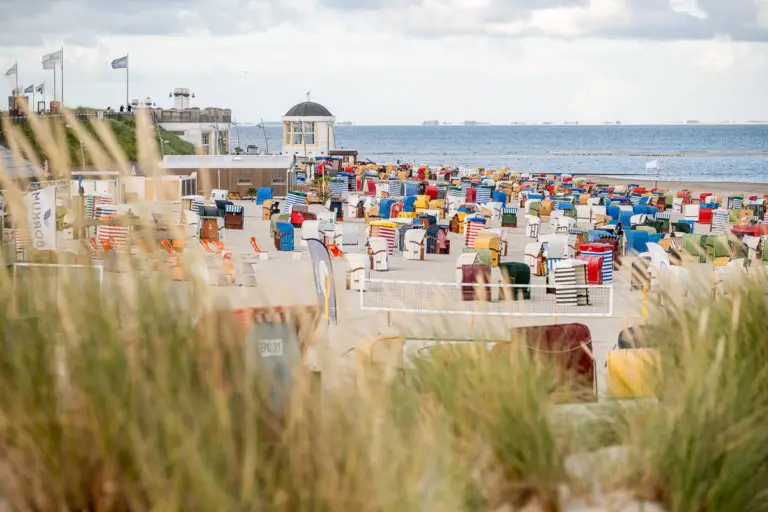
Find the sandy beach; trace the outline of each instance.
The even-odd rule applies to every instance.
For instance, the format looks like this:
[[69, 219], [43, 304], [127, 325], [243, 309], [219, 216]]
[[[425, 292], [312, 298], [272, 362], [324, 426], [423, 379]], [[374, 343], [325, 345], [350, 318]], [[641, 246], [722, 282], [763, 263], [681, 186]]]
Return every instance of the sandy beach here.
[[[755, 183], [728, 181], [713, 182], [679, 181], [665, 181], [661, 180], [657, 182], [659, 188], [674, 190], [684, 189], [685, 188], [693, 191], [695, 196], [702, 192], [711, 192], [715, 195], [724, 194], [743, 194], [747, 196], [754, 194], [762, 195], [768, 193], [768, 183]], [[622, 178], [608, 177], [596, 175], [581, 175], [577, 178], [587, 178], [601, 183], [620, 184], [625, 184], [636, 183], [647, 188], [653, 188], [656, 182], [645, 178]]]

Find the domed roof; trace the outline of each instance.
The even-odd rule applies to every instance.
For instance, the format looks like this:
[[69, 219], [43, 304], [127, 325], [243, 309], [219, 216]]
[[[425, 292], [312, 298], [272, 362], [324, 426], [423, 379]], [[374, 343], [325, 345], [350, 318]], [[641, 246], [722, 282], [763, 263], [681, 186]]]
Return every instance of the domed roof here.
[[320, 104], [309, 101], [300, 103], [291, 108], [285, 115], [285, 117], [333, 117], [329, 110]]

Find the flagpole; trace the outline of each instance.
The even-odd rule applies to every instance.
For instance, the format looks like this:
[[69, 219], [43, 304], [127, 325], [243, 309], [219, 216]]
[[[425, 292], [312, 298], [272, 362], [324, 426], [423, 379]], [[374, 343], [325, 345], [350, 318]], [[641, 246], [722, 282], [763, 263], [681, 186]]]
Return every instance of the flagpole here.
[[130, 62], [128, 53], [126, 53], [126, 109], [128, 108], [129, 102], [129, 68]]
[[63, 47], [62, 45], [61, 52], [61, 101], [63, 107], [64, 101], [64, 58]]
[[[16, 90], [14, 95], [17, 96], [19, 95], [19, 82], [18, 78], [19, 74], [18, 67], [18, 61], [16, 61], [15, 65], [16, 73], [15, 71], [15, 76]], [[18, 109], [18, 106], [14, 107]]]
[[53, 73], [53, 81], [54, 79], [53, 86], [53, 102], [57, 102], [57, 88], [56, 71], [56, 67], [54, 62]]

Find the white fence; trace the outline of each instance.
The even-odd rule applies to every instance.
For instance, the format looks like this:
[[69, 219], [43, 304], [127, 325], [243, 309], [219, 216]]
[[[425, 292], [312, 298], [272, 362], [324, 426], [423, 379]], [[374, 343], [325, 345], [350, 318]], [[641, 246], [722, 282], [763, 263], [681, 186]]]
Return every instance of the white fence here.
[[465, 284], [453, 282], [436, 282], [366, 279], [360, 295], [360, 310], [413, 313], [532, 317], [609, 317], [613, 316], [614, 296], [613, 285], [584, 285], [552, 286], [540, 284], [520, 285], [494, 284]]

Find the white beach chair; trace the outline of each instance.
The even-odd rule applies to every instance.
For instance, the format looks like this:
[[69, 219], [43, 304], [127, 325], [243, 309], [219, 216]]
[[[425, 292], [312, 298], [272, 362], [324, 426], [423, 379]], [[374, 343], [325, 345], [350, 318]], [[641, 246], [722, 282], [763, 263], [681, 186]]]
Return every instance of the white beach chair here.
[[346, 253], [344, 256], [347, 267], [346, 272], [346, 286], [348, 290], [354, 290], [359, 291], [364, 289], [364, 283], [366, 275], [366, 269], [368, 265], [368, 258], [362, 254], [356, 254]]
[[630, 219], [630, 225], [634, 227], [635, 226], [644, 225], [647, 219], [647, 215], [645, 214], [636, 214], [638, 215], [633, 215]]
[[333, 244], [340, 248], [343, 244], [343, 229], [341, 223], [335, 224], [334, 228], [333, 237]]
[[677, 198], [673, 198], [672, 209], [675, 212], [682, 213], [683, 209], [683, 203], [684, 199], [683, 198], [679, 198], [675, 197]]
[[529, 238], [538, 239], [539, 229], [542, 220], [538, 217], [530, 215], [526, 215], [527, 225], [526, 234]]
[[342, 241], [343, 245], [348, 246], [359, 246], [360, 230], [360, 224], [349, 222], [343, 222], [340, 224], [342, 233]]
[[404, 257], [409, 260], [423, 260], [425, 249], [424, 243], [426, 231], [422, 229], [410, 229], [405, 232], [404, 239], [405, 244]]
[[355, 194], [349, 196], [346, 206], [346, 210], [344, 218], [348, 219], [353, 218], [357, 218], [357, 207], [361, 199]]
[[302, 223], [301, 232], [301, 246], [307, 246], [307, 240], [312, 239], [323, 240], [320, 233], [319, 226], [319, 221], [315, 220], [306, 220]]
[[572, 257], [567, 234], [551, 234], [540, 237], [539, 242], [543, 244], [545, 249], [544, 256], [548, 259], [563, 259]]
[[335, 222], [336, 218], [335, 213], [336, 212], [325, 211], [316, 213], [317, 220], [319, 223], [318, 229], [321, 231], [335, 231]]
[[461, 283], [463, 279], [463, 274], [462, 267], [465, 265], [469, 265], [473, 264], [477, 262], [477, 253], [474, 252], [470, 253], [463, 253], [457, 258], [456, 265], [456, 282]]
[[378, 237], [373, 237], [368, 239], [369, 253], [373, 260], [373, 271], [389, 271], [388, 256], [388, 244], [386, 239]]
[[[680, 287], [685, 290], [690, 282], [690, 272], [686, 269], [680, 266], [675, 266], [671, 265], [667, 252], [657, 243], [650, 242], [647, 244], [648, 252], [639, 256], [644, 257], [649, 257], [651, 261], [649, 269], [649, 274], [661, 284], [667, 283], [673, 286]], [[652, 278], [652, 287], [654, 281]]]
[[577, 222], [583, 222], [590, 223], [592, 218], [591, 215], [591, 205], [576, 205], [575, 207], [577, 215]]
[[524, 263], [529, 266], [532, 275], [536, 275], [538, 257], [543, 245], [541, 242], [533, 242], [525, 245], [524, 254]]
[[576, 219], [571, 218], [563, 216], [558, 219], [557, 225], [555, 229], [555, 233], [568, 233], [568, 230], [576, 227]]
[[549, 225], [552, 232], [554, 232], [558, 229], [560, 219], [564, 217], [564, 212], [560, 210], [555, 210], [550, 213], [549, 221]]
[[700, 207], [698, 204], [689, 204], [683, 206], [683, 215], [686, 220], [691, 220], [698, 221], [699, 217], [699, 213]]

